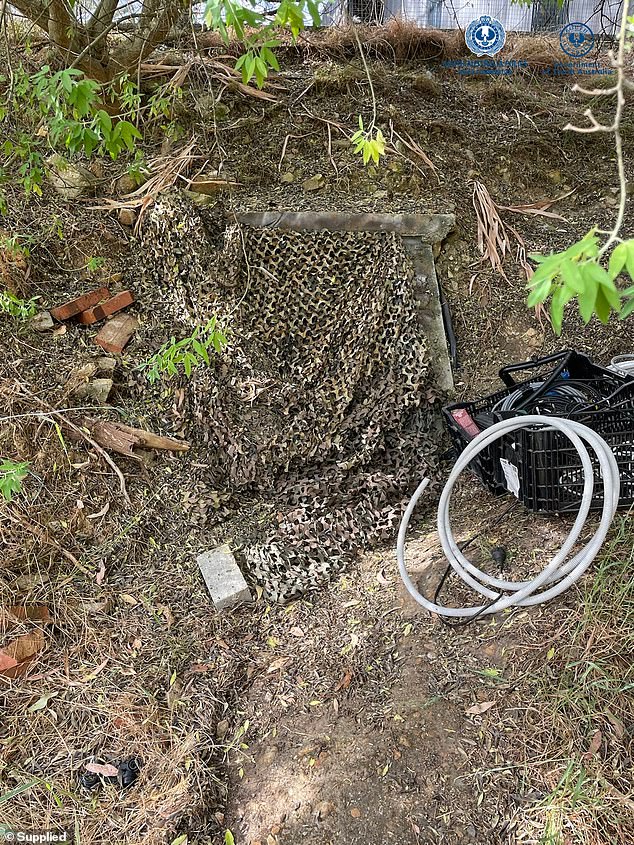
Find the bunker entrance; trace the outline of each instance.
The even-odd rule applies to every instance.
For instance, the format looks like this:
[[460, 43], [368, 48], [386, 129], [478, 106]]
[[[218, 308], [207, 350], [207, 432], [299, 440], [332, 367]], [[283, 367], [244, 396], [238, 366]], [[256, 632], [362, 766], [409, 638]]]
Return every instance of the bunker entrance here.
[[[434, 478], [440, 439], [436, 395], [452, 386], [431, 246], [446, 237], [454, 222], [449, 215], [396, 215], [270, 212], [237, 214], [220, 226], [217, 220], [194, 220], [200, 212], [191, 206], [177, 214], [168, 206], [183, 199], [162, 199], [149, 214], [143, 240], [155, 257], [153, 265], [180, 311], [193, 322], [216, 315], [229, 334], [229, 347], [210, 369], [198, 369], [186, 387], [187, 435], [206, 444], [208, 459], [190, 506], [193, 519], [207, 523], [215, 540], [231, 543], [248, 577], [262, 586], [271, 600], [285, 600], [315, 588], [341, 570], [359, 550], [393, 539], [405, 502], [424, 474]], [[173, 253], [178, 255], [178, 270], [169, 267]], [[210, 237], [201, 245], [200, 231], [206, 229]], [[157, 266], [156, 255], [163, 256], [163, 269]]]

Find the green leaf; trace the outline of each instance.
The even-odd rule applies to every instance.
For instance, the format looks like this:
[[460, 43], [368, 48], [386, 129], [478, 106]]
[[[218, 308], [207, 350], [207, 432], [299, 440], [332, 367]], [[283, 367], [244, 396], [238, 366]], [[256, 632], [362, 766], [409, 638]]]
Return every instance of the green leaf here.
[[584, 291], [584, 285], [582, 277], [579, 271], [577, 263], [566, 257], [561, 264], [561, 275], [566, 287], [578, 295]]
[[528, 287], [534, 287], [546, 280], [552, 281], [559, 272], [560, 270], [561, 256], [557, 255], [549, 258], [549, 259], [538, 265], [528, 283]]
[[321, 23], [321, 17], [318, 4], [315, 0], [307, 0], [307, 8], [311, 17], [311, 20], [314, 27], [319, 27]]
[[95, 93], [93, 87], [87, 84], [87, 80], [76, 84], [68, 94], [68, 101], [73, 106], [73, 110], [77, 118], [85, 118], [90, 112], [91, 106], [95, 98]]
[[597, 296], [598, 286], [591, 278], [584, 282], [584, 288], [583, 292], [579, 294], [577, 299], [579, 312], [581, 317], [585, 324], [589, 322], [594, 314], [595, 304]]
[[626, 243], [620, 243], [615, 247], [610, 256], [609, 263], [609, 275], [614, 280], [622, 271], [626, 263], [628, 251], [628, 247]]
[[193, 348], [208, 366], [210, 362], [209, 355], [205, 346], [198, 340], [193, 340]]
[[614, 310], [619, 311], [621, 306], [620, 296], [608, 272], [601, 265], [591, 262], [587, 266], [586, 274], [598, 284], [605, 300]]
[[634, 280], [634, 240], [630, 240], [627, 242], [628, 251], [627, 249], [626, 265], [627, 271], [631, 279]]
[[73, 82], [71, 74], [67, 71], [63, 71], [61, 74], [61, 80], [62, 86], [67, 93], [71, 93], [73, 86]]
[[103, 109], [99, 109], [99, 110], [95, 116], [95, 121], [103, 133], [112, 131], [112, 119], [108, 113], [108, 112]]
[[26, 791], [30, 790], [36, 784], [40, 783], [39, 779], [35, 778], [25, 783], [19, 785], [0, 795], [0, 805], [7, 803], [15, 797]]
[[527, 307], [531, 308], [546, 301], [551, 292], [553, 284], [551, 278], [546, 278], [537, 286], [533, 288], [527, 299]]
[[565, 306], [575, 293], [562, 285], [556, 288], [551, 301], [550, 314], [554, 331], [557, 335], [561, 334], [563, 319], [563, 315]]
[[22, 483], [27, 476], [30, 462], [22, 462], [16, 463], [9, 460], [5, 460], [0, 463], [0, 494], [7, 502], [11, 502], [14, 496], [20, 492], [22, 487]]
[[138, 129], [129, 121], [122, 120], [116, 125], [119, 131], [119, 135], [125, 146], [131, 152], [134, 148], [134, 140], [142, 140], [142, 136]]
[[620, 313], [621, 307], [621, 296], [618, 290], [604, 286], [602, 286], [601, 290], [605, 299], [613, 310]]
[[552, 256], [545, 256], [538, 253], [529, 253], [528, 258], [535, 263], [540, 264], [544, 262]]
[[585, 265], [587, 268], [587, 273], [599, 284], [610, 289], [614, 290], [615, 288], [614, 282], [607, 270], [598, 263], [590, 261]]
[[278, 72], [280, 69], [279, 64], [277, 58], [270, 48], [264, 45], [261, 49], [261, 56], [264, 62]]
[[623, 320], [631, 314], [634, 310], [634, 296], [632, 298], [626, 301], [621, 310], [619, 315], [619, 319]]
[[99, 143], [99, 136], [89, 128], [85, 130], [83, 137], [83, 147], [84, 151], [89, 158], [98, 145]]
[[251, 53], [252, 54], [248, 54], [243, 70], [243, 81], [246, 83], [252, 79], [254, 75], [256, 63], [256, 59], [255, 55]]
[[233, 833], [228, 828], [225, 832], [224, 839], [225, 845], [235, 845], [235, 839]]
[[575, 259], [578, 258], [592, 258], [597, 257], [599, 250], [599, 242], [594, 229], [592, 229], [579, 241], [569, 247], [564, 253], [567, 257]]
[[608, 321], [612, 310], [610, 304], [605, 296], [605, 290], [602, 286], [597, 289], [597, 294], [594, 309], [597, 316], [602, 323], [606, 324]]
[[[379, 156], [385, 155], [385, 150], [386, 144], [384, 136], [380, 128], [376, 133], [375, 142], [377, 151]], [[377, 160], [378, 163], [378, 157]]]
[[255, 74], [258, 87], [261, 88], [268, 75], [268, 69], [266, 64], [263, 59], [258, 56], [255, 60]]

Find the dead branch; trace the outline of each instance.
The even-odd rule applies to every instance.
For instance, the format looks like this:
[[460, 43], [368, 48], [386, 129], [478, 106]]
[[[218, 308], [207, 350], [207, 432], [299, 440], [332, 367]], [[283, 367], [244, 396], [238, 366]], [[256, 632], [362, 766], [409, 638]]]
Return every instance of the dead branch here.
[[148, 431], [131, 427], [122, 423], [86, 417], [82, 419], [82, 426], [90, 432], [95, 441], [106, 448], [128, 457], [138, 458], [134, 451], [137, 448], [182, 452], [190, 449], [188, 442], [158, 435]]
[[510, 241], [504, 224], [499, 214], [496, 206], [487, 189], [481, 182], [474, 180], [472, 200], [477, 220], [477, 246], [482, 257], [481, 262], [488, 260], [494, 270], [499, 273], [507, 282], [508, 280], [503, 268], [503, 260], [506, 254], [510, 249]]
[[111, 211], [123, 208], [139, 209], [139, 212], [135, 227], [135, 232], [139, 231], [143, 217], [148, 208], [155, 202], [160, 193], [172, 186], [188, 172], [195, 161], [199, 158], [195, 153], [196, 142], [192, 141], [178, 152], [173, 152], [166, 156], [159, 156], [148, 163], [149, 170], [154, 174], [139, 188], [130, 194], [123, 200], [104, 198], [97, 206], [90, 206], [91, 210], [106, 210]]
[[590, 108], [585, 110], [584, 114], [591, 126], [581, 127], [569, 123], [563, 129], [582, 134], [591, 134], [599, 132], [614, 133], [618, 177], [619, 181], [619, 203], [616, 220], [612, 229], [608, 234], [608, 238], [599, 251], [599, 256], [603, 256], [618, 239], [624, 221], [627, 198], [627, 182], [623, 152], [623, 144], [621, 132], [621, 125], [625, 102], [625, 91], [631, 84], [625, 74], [625, 61], [627, 34], [631, 29], [629, 22], [630, 4], [624, 1], [622, 8], [617, 57], [610, 51], [610, 57], [617, 72], [617, 83], [610, 88], [589, 91], [578, 85], [574, 85], [572, 90], [588, 96], [604, 97], [616, 94], [616, 108], [612, 124], [603, 124], [597, 120]]

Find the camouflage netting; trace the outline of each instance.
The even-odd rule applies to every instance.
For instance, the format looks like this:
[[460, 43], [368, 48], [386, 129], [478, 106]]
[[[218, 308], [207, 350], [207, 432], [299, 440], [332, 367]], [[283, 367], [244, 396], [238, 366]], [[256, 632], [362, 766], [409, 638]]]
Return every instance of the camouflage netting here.
[[175, 321], [188, 334], [195, 323], [216, 314], [230, 334], [229, 347], [211, 368], [197, 369], [186, 390], [188, 438], [208, 444], [208, 475], [189, 504], [200, 517], [200, 505], [209, 494], [211, 510], [227, 494], [249, 494], [274, 504], [275, 517], [246, 538], [236, 529], [232, 541], [241, 544], [246, 571], [275, 599], [285, 599], [312, 588], [341, 569], [358, 550], [393, 537], [405, 502], [424, 474], [434, 475], [438, 449], [437, 419], [429, 383], [425, 340], [417, 322], [413, 268], [396, 234], [290, 232], [227, 225], [221, 215], [203, 214], [180, 194], [162, 197], [148, 214], [143, 233], [149, 280], [161, 289]]

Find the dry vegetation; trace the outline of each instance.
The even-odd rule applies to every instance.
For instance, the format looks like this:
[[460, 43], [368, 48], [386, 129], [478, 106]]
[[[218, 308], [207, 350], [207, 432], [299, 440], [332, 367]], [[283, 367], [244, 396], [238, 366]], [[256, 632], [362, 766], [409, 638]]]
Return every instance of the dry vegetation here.
[[528, 685], [526, 696], [526, 717], [522, 729], [525, 759], [529, 766], [539, 766], [539, 779], [544, 795], [525, 815], [527, 828], [545, 845], [568, 841], [624, 843], [630, 842], [634, 828], [631, 759], [633, 740], [631, 722], [634, 675], [631, 658], [634, 648], [634, 579], [632, 573], [633, 555], [630, 516], [617, 516], [610, 540], [592, 574], [576, 592], [575, 612], [572, 618], [562, 619], [562, 626], [548, 639], [547, 666], [540, 660], [533, 664], [534, 682]]

